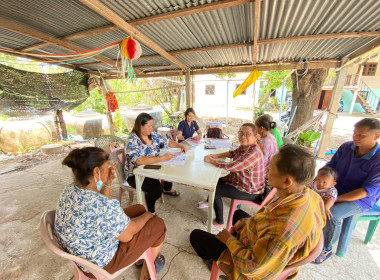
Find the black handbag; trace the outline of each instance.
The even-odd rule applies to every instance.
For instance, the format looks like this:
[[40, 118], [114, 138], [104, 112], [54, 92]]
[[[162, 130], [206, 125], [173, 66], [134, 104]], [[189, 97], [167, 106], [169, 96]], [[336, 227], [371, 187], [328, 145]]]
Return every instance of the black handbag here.
[[211, 128], [209, 128], [207, 132], [207, 138], [226, 139], [229, 139], [229, 137], [222, 132], [222, 129], [215, 127]]

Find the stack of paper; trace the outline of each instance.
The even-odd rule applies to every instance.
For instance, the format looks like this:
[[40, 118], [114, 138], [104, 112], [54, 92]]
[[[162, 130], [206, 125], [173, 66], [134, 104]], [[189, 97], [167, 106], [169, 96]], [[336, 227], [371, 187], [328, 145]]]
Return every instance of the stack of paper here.
[[217, 148], [231, 148], [232, 144], [231, 142], [227, 140], [215, 139], [208, 139], [208, 143], [207, 145], [210, 149], [210, 147]]

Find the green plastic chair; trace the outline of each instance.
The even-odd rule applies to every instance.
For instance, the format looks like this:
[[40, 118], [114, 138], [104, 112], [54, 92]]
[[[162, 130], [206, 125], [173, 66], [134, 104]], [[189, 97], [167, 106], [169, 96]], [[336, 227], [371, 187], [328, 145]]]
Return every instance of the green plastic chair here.
[[364, 242], [366, 245], [370, 242], [376, 229], [380, 219], [380, 199], [374, 206], [373, 208], [363, 213], [345, 218], [343, 221], [342, 228], [337, 248], [336, 255], [343, 258], [347, 250], [348, 244], [352, 233], [358, 221], [370, 221]]

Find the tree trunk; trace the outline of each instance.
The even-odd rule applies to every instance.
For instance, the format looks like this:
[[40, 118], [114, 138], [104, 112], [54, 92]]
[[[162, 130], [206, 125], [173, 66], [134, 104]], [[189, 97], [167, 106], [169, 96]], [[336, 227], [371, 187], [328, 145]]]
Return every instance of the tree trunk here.
[[63, 117], [63, 113], [62, 110], [57, 110], [57, 115], [62, 134], [62, 137], [66, 139], [68, 138], [66, 124]]
[[298, 70], [294, 71], [291, 75], [293, 84], [292, 101], [292, 108], [290, 116], [290, 119], [292, 115], [297, 105], [297, 110], [295, 114], [290, 128], [290, 132], [296, 129], [309, 120], [312, 119], [315, 105], [318, 95], [320, 92], [328, 74], [328, 69], [310, 69], [306, 70]]

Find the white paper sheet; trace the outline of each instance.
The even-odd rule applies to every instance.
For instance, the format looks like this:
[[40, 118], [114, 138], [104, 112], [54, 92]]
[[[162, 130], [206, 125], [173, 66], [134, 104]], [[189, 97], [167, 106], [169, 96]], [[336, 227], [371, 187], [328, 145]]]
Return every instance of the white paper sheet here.
[[168, 161], [165, 161], [157, 163], [157, 164], [162, 165], [184, 165], [186, 160], [186, 155], [182, 152], [165, 151], [160, 155], [164, 155], [169, 152], [177, 156]]
[[227, 140], [213, 139], [208, 139], [208, 143], [204, 146], [206, 146], [210, 148], [231, 148], [232, 144], [231, 142]]
[[189, 138], [185, 140], [185, 142], [194, 147], [195, 146], [196, 146], [205, 142], [205, 141], [201, 139], [202, 140], [195, 140], [191, 138]]

